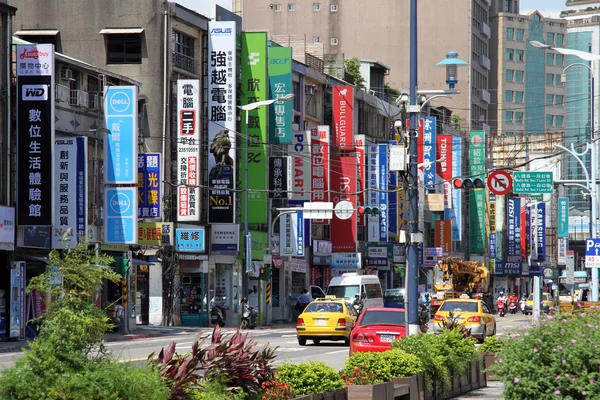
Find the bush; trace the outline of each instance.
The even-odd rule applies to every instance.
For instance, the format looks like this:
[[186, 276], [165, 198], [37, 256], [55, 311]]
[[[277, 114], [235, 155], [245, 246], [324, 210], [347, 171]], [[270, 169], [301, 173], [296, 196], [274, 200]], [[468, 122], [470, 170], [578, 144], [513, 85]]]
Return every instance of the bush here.
[[518, 331], [502, 340], [503, 344], [501, 351], [496, 354], [497, 362], [489, 369], [496, 375], [501, 377], [504, 382], [504, 395], [506, 400], [533, 398], [542, 400], [546, 399], [567, 398], [565, 399], [600, 398], [600, 386], [597, 382], [600, 378], [599, 366], [600, 362], [600, 314], [597, 308], [570, 316], [545, 316], [531, 328]]
[[311, 362], [296, 364], [286, 363], [278, 368], [275, 375], [275, 379], [290, 386], [293, 395], [296, 396], [310, 394], [318, 394], [326, 391], [330, 391], [343, 388], [343, 381], [338, 372], [333, 368], [322, 362], [310, 361]]
[[261, 400], [273, 400], [292, 399], [292, 392], [290, 386], [282, 382], [274, 380], [270, 380], [272, 381], [263, 382], [262, 387], [263, 391], [262, 392]]
[[228, 388], [226, 382], [226, 376], [222, 376], [212, 381], [203, 383], [202, 387], [202, 391], [195, 390], [188, 393], [191, 400], [243, 400], [246, 398], [246, 394], [239, 388]]
[[424, 371], [423, 365], [415, 355], [409, 354], [399, 349], [393, 349], [385, 352], [360, 352], [356, 353], [346, 361], [345, 365], [341, 372], [348, 375], [353, 373], [354, 368], [360, 368], [361, 372], [370, 372], [375, 374], [373, 382], [389, 382], [393, 378], [411, 376]]
[[502, 348], [502, 341], [495, 337], [489, 337], [484, 340], [484, 341], [477, 350], [481, 353], [499, 353]]

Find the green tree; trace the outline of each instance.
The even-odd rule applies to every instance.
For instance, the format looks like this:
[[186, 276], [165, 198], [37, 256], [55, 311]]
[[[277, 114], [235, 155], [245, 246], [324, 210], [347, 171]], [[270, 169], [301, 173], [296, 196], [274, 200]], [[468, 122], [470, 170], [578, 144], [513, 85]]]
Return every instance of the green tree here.
[[364, 87], [365, 80], [363, 78], [360, 72], [360, 66], [361, 66], [359, 58], [351, 58], [349, 59], [345, 59], [344, 62], [345, 72], [352, 77], [352, 81], [350, 83], [358, 87]]
[[388, 97], [393, 100], [397, 99], [400, 95], [401, 94], [400, 90], [391, 87], [387, 84], [385, 84], [384, 91], [385, 95]]

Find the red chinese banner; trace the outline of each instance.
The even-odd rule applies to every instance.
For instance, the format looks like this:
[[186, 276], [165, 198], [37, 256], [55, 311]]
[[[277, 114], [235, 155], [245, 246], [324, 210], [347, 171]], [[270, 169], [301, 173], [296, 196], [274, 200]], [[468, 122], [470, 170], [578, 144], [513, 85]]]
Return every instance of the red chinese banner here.
[[[341, 201], [349, 201], [355, 210], [357, 199], [356, 193], [357, 181], [357, 160], [356, 156], [331, 156], [331, 198], [334, 207]], [[343, 220], [338, 218], [334, 213], [331, 223], [332, 252], [356, 252], [357, 236], [357, 221], [356, 212], [353, 212], [351, 217]]]
[[[311, 150], [310, 154], [311, 160], [311, 202], [328, 202], [330, 197], [329, 195], [330, 177], [329, 167], [330, 149], [330, 133], [329, 126], [320, 126], [317, 128], [311, 128], [311, 138], [310, 136]], [[312, 224], [329, 224], [329, 220], [316, 220], [312, 219]]]
[[352, 86], [333, 86], [333, 111], [334, 133], [333, 148], [341, 150], [351, 150], [354, 148], [353, 125], [353, 101], [354, 99]]
[[[366, 195], [365, 191], [366, 187], [366, 170], [365, 147], [365, 135], [355, 135], [355, 152], [357, 159], [357, 206], [366, 206], [365, 199]], [[357, 215], [357, 221], [358, 225], [362, 226], [366, 224], [366, 219], [364, 215]]]

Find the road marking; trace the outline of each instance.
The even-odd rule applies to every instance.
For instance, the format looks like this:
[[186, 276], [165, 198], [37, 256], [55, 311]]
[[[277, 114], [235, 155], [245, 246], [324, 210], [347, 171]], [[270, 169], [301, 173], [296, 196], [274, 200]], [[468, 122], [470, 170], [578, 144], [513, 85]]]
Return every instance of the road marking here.
[[303, 351], [307, 349], [305, 348], [292, 347], [290, 348], [282, 348], [280, 347], [276, 349], [276, 351], [281, 352], [294, 352]]
[[294, 334], [285, 334], [280, 336], [283, 338], [291, 337], [295, 337], [298, 335]]
[[344, 352], [348, 353], [349, 351], [349, 349], [346, 349], [342, 350], [334, 351], [323, 353], [326, 354], [331, 354], [344, 353]]

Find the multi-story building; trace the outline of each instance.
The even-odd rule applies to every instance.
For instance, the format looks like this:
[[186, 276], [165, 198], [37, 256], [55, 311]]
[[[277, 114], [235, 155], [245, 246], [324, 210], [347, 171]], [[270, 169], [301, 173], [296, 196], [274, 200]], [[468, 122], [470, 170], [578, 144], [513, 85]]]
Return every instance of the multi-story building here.
[[[303, 34], [306, 42], [321, 43], [326, 59], [328, 54], [342, 54], [347, 58], [355, 57], [364, 60], [375, 60], [389, 67], [388, 85], [394, 89], [404, 90], [409, 88], [409, 1], [381, 0], [367, 4], [360, 0], [320, 0], [307, 3], [299, 1], [243, 0], [233, 2], [234, 11], [243, 16], [244, 30], [265, 30], [271, 35], [286, 35]], [[433, 68], [450, 51], [458, 51], [459, 57], [470, 63], [467, 71], [461, 72], [461, 82], [458, 87], [463, 93], [450, 99], [435, 99], [436, 104], [445, 105], [454, 110], [468, 122], [468, 129], [488, 129], [488, 109], [491, 99], [488, 76], [491, 65], [488, 48], [491, 36], [489, 21], [490, 1], [478, 0], [440, 3], [432, 0], [419, 1], [418, 23], [419, 35], [418, 63], [419, 69], [418, 85], [420, 89], [447, 89], [444, 68]], [[371, 86], [371, 90], [383, 92], [385, 88]]]

